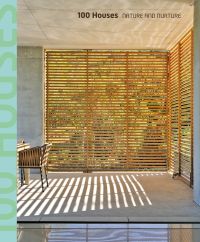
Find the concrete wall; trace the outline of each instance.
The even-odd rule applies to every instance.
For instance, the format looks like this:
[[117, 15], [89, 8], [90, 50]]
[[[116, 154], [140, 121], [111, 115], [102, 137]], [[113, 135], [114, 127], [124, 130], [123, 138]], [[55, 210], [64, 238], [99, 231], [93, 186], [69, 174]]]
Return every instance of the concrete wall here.
[[18, 74], [17, 93], [18, 91], [17, 102], [18, 110], [17, 123], [18, 121], [17, 130], [18, 134], [17, 135], [18, 140], [23, 138], [27, 142], [31, 144], [31, 146], [41, 145], [43, 142], [43, 88], [44, 90], [43, 81], [43, 49], [40, 47], [18, 47], [18, 57], [17, 62], [18, 66], [17, 68]]

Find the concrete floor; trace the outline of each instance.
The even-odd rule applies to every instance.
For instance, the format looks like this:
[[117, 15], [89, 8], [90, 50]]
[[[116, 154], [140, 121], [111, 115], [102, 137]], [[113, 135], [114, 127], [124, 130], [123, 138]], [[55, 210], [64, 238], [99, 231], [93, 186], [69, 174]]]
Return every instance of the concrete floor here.
[[193, 203], [192, 198], [192, 189], [180, 180], [173, 180], [168, 173], [130, 173], [125, 172], [115, 173], [104, 173], [99, 173], [49, 173], [49, 182], [50, 186], [42, 193], [39, 175], [33, 175], [29, 186], [25, 185], [18, 190], [18, 212], [17, 214], [19, 222], [28, 221], [56, 222], [60, 221], [97, 222], [189, 222], [200, 222], [200, 207]]

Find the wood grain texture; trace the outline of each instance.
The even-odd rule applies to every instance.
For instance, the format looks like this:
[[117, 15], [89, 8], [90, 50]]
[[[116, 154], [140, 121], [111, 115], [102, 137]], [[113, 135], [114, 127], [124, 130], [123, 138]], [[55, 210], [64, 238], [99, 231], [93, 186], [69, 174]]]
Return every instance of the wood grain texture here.
[[116, 170], [166, 170], [167, 164], [167, 64], [167, 52], [153, 51], [137, 51], [79, 50], [70, 51], [66, 50], [46, 50], [46, 125], [46, 141], [53, 144], [49, 159], [49, 169], [56, 170]]

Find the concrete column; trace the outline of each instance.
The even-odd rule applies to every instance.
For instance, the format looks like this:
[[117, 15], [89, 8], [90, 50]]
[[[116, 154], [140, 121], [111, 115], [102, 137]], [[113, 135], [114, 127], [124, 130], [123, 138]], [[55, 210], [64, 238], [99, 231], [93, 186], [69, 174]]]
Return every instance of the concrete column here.
[[27, 142], [32, 146], [40, 145], [44, 142], [43, 135], [43, 116], [44, 108], [43, 101], [44, 97], [43, 67], [43, 51], [42, 47], [30, 47], [24, 46], [22, 47], [18, 47], [18, 57], [17, 61], [18, 67], [17, 66], [18, 76], [18, 82], [17, 87], [18, 99], [17, 101], [18, 115], [17, 119], [18, 123], [17, 128], [17, 132], [18, 140], [23, 138]]
[[200, 204], [200, 0], [195, 0], [194, 7], [194, 185], [193, 194], [194, 200], [199, 206]]

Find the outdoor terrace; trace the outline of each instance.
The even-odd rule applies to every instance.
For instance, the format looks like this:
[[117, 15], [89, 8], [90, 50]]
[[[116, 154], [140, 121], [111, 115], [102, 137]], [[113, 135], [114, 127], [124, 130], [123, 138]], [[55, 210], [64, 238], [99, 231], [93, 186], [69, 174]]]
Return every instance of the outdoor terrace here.
[[192, 200], [192, 189], [188, 186], [178, 179], [172, 179], [168, 173], [160, 172], [139, 173], [135, 172], [105, 172], [97, 173], [49, 173], [49, 186], [42, 192], [39, 174], [31, 175], [30, 184], [20, 187], [18, 191], [18, 212], [17, 214], [19, 222], [28, 221], [39, 221], [43, 222], [48, 221], [71, 221], [116, 222], [179, 222], [200, 222], [200, 208]]

